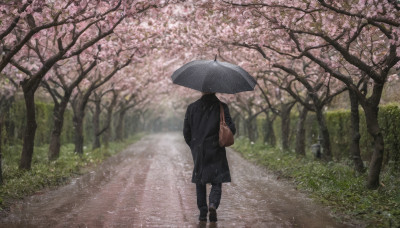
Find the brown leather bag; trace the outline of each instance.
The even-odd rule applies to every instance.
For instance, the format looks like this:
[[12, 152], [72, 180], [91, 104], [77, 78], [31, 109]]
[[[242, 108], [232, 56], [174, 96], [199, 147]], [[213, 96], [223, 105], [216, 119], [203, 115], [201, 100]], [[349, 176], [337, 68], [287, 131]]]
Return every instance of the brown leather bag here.
[[229, 127], [228, 126], [225, 121], [224, 109], [223, 108], [222, 103], [220, 103], [220, 122], [219, 139], [219, 143], [220, 147], [226, 147], [230, 146], [234, 144], [234, 139], [233, 134]]

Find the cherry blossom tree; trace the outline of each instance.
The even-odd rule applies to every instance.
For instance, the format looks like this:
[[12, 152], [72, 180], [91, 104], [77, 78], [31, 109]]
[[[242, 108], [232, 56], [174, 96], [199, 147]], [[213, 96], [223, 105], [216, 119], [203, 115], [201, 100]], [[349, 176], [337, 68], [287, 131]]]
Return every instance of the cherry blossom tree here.
[[[14, 56], [14, 60], [10, 58], [10, 63], [22, 72], [26, 74], [27, 77], [22, 80], [21, 84], [24, 95], [27, 113], [27, 127], [25, 131], [24, 142], [20, 164], [20, 169], [30, 169], [33, 150], [34, 140], [36, 129], [36, 123], [34, 95], [41, 81], [55, 63], [63, 58], [75, 56], [94, 44], [103, 38], [112, 33], [113, 29], [123, 20], [121, 19], [107, 29], [90, 39], [77, 49], [72, 49], [80, 37], [91, 28], [101, 22], [108, 13], [98, 18], [94, 18], [89, 22], [85, 21], [81, 22], [72, 23], [72, 32], [66, 28], [63, 32], [58, 33], [56, 28], [52, 27], [55, 34], [59, 35], [55, 43], [48, 43], [47, 41], [45, 46], [40, 46], [40, 39], [44, 39], [44, 41], [55, 35], [46, 36], [49, 32], [46, 30], [42, 30], [43, 36], [32, 41], [25, 42], [30, 45], [25, 46], [23, 51], [20, 51], [19, 56]], [[51, 44], [52, 44], [58, 47], [57, 51], [53, 53], [46, 52]], [[119, 8], [119, 5], [110, 7], [110, 12], [115, 11]], [[37, 63], [28, 65], [29, 61], [35, 61], [36, 58]], [[36, 27], [35, 23], [32, 22], [27, 26]], [[31, 50], [33, 50], [35, 56], [31, 58]], [[27, 59], [28, 61], [23, 62], [23, 59]]]
[[[53, 109], [54, 123], [53, 128], [50, 140], [48, 156], [49, 160], [54, 160], [58, 158], [60, 149], [60, 138], [63, 126], [64, 120], [64, 114], [72, 94], [74, 90], [79, 84], [89, 73], [92, 69], [96, 66], [97, 62], [96, 58], [83, 64], [78, 54], [76, 58], [76, 62], [71, 59], [69, 59], [60, 65], [56, 64], [53, 69], [54, 75], [53, 77], [46, 81], [41, 81], [51, 96], [54, 102], [54, 111]], [[76, 73], [71, 69], [77, 68]]]
[[[114, 88], [110, 88], [110, 89], [104, 92], [103, 91], [103, 96], [106, 96], [106, 102], [102, 102], [101, 105], [107, 111], [105, 120], [103, 122], [103, 127], [101, 130], [95, 131], [94, 130], [95, 138], [93, 145], [93, 149], [101, 146], [99, 137], [102, 133], [103, 135], [103, 141], [105, 146], [108, 147], [109, 143], [111, 139], [112, 125], [112, 119], [117, 102], [118, 97], [118, 93], [117, 92]], [[98, 105], [97, 103], [96, 106]], [[95, 117], [94, 120], [95, 122]]]
[[79, 154], [83, 154], [84, 139], [83, 136], [83, 124], [85, 113], [85, 109], [90, 97], [95, 90], [109, 81], [117, 72], [126, 67], [131, 63], [134, 54], [132, 54], [126, 58], [125, 62], [119, 63], [115, 62], [111, 64], [109, 62], [105, 62], [98, 65], [94, 72], [87, 78], [78, 86], [76, 92], [70, 101], [74, 114], [73, 120], [75, 129], [75, 152]]
[[[93, 125], [93, 144], [92, 149], [96, 149], [101, 147], [100, 136], [104, 133], [110, 128], [111, 124], [112, 116], [114, 108], [116, 104], [116, 101], [118, 97], [117, 94], [113, 88], [109, 88], [101, 89], [99, 88], [93, 92], [92, 99], [90, 100], [93, 104], [94, 108], [89, 107], [92, 113], [93, 119], [92, 117]], [[100, 123], [101, 113], [103, 108], [107, 110], [107, 117], [104, 123], [102, 127]], [[109, 101], [105, 102], [103, 100], [108, 94], [112, 94]], [[108, 140], [106, 144], [108, 147]]]
[[[238, 3], [229, 1], [225, 3], [246, 14], [242, 20], [251, 19], [246, 25], [249, 29], [245, 32], [236, 33], [238, 28], [232, 32], [237, 37], [242, 37], [242, 41], [249, 43], [255, 47], [262, 47], [292, 58], [299, 58], [304, 56], [316, 63], [332, 76], [341, 81], [356, 94], [359, 101], [365, 112], [368, 130], [374, 140], [374, 152], [371, 160], [367, 186], [372, 189], [379, 187], [379, 176], [382, 164], [384, 148], [383, 136], [378, 123], [378, 108], [384, 85], [393, 68], [399, 63], [399, 22], [395, 19], [399, 17], [398, 3], [387, 1], [354, 1], [347, 3], [321, 0], [315, 1], [269, 1], [265, 2], [257, 1], [253, 2], [245, 1]], [[373, 87], [371, 93], [364, 94], [359, 86], [359, 81], [372, 81]], [[351, 67], [359, 72], [357, 75], [348, 75], [341, 70], [340, 62], [342, 62], [349, 68]]]
[[[297, 64], [294, 62], [291, 63], [292, 67], [289, 67], [276, 63], [272, 66], [280, 69], [289, 75], [295, 77], [292, 79], [288, 78], [288, 85], [284, 89], [296, 99], [304, 105], [308, 110], [315, 111], [319, 125], [320, 130], [319, 130], [322, 137], [322, 145], [323, 151], [322, 155], [325, 160], [331, 160], [332, 158], [329, 133], [323, 113], [324, 107], [331, 102], [332, 98], [346, 90], [346, 89], [339, 80], [333, 79], [320, 70], [313, 69], [310, 67], [311, 61], [306, 62], [303, 60], [299, 60]], [[291, 85], [294, 80], [300, 82], [309, 93], [303, 101], [294, 91], [291, 87]], [[311, 107], [307, 101], [309, 97], [312, 101], [313, 105]], [[299, 69], [294, 68], [293, 66], [300, 66]], [[336, 87], [332, 86], [336, 83]], [[304, 119], [300, 120], [304, 122]]]
[[[281, 133], [282, 133], [281, 137], [285, 138], [287, 145], [289, 140], [290, 124], [289, 120], [290, 118], [290, 111], [299, 100], [290, 93], [285, 92], [287, 88], [291, 88], [298, 97], [304, 97], [304, 87], [295, 82], [288, 80], [288, 78], [279, 71], [269, 70], [265, 70], [257, 73], [257, 77], [259, 82], [260, 88], [263, 92], [263, 96], [267, 102], [269, 107], [266, 121], [269, 122], [268, 125], [272, 125], [276, 116], [281, 115], [281, 124], [282, 128]], [[300, 113], [297, 128], [295, 152], [301, 155], [305, 155], [305, 133], [304, 124], [307, 113], [304, 109], [308, 111], [309, 110], [304, 108]], [[273, 131], [272, 126], [267, 126], [267, 133]]]
[[[58, 61], [78, 55], [84, 51], [91, 48], [99, 41], [113, 33], [116, 27], [126, 18], [133, 18], [150, 9], [158, 6], [158, 2], [134, 1], [124, 0], [103, 2], [99, 1], [74, 1], [70, 0], [64, 4], [57, 4], [60, 2], [48, 1], [31, 1], [22, 3], [32, 3], [23, 11], [14, 10], [15, 15], [15, 19], [8, 28], [2, 30], [5, 38], [2, 47], [6, 54], [2, 58], [0, 66], [2, 71], [10, 62], [16, 68], [26, 75], [19, 79], [24, 94], [27, 111], [27, 128], [25, 132], [24, 143], [21, 158], [20, 169], [30, 169], [30, 165], [33, 152], [33, 142], [35, 135], [36, 127], [34, 103], [34, 95], [40, 83], [45, 77], [49, 71]], [[21, 17], [27, 16], [27, 19], [25, 23], [18, 19], [18, 15]], [[22, 23], [15, 26], [12, 24], [17, 21]], [[16, 39], [19, 43], [13, 44]], [[34, 7], [38, 6], [36, 12]], [[11, 30], [16, 32], [6, 32]]]
[[169, 62], [167, 58], [163, 58], [157, 50], [151, 50], [149, 54], [141, 59], [141, 61], [134, 64], [132, 70], [128, 73], [131, 77], [123, 79], [121, 85], [124, 85], [119, 88], [119, 96], [121, 96], [117, 104], [117, 109], [116, 114], [118, 114], [116, 129], [116, 140], [124, 140], [124, 121], [128, 112], [134, 112], [140, 116], [147, 115], [141, 120], [143, 127], [150, 118], [149, 112], [157, 109], [155, 106], [159, 104], [164, 99], [170, 99], [168, 91], [172, 88], [172, 83], [168, 77], [170, 73], [169, 64], [164, 64]]

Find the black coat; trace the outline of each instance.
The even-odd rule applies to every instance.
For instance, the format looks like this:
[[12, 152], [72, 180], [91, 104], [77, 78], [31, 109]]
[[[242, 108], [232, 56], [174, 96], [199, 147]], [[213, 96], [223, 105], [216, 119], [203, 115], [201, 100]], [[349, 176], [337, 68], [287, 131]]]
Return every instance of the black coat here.
[[[215, 94], [209, 94], [201, 96], [201, 98], [188, 106], [185, 117], [183, 133], [186, 142], [189, 146], [191, 150], [194, 163], [192, 178], [192, 183], [217, 183], [230, 182], [231, 178], [225, 148], [219, 146], [219, 138], [220, 110], [219, 101]], [[236, 129], [229, 113], [229, 109], [225, 103], [222, 103], [224, 109], [225, 121], [231, 130], [235, 135]]]

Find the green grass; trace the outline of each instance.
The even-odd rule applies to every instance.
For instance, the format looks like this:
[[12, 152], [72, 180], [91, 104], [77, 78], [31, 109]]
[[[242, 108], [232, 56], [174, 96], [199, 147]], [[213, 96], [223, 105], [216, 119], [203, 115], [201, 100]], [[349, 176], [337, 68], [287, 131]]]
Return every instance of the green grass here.
[[57, 186], [66, 182], [70, 177], [82, 174], [85, 168], [95, 166], [100, 163], [105, 159], [121, 151], [129, 145], [138, 140], [145, 135], [141, 133], [133, 136], [122, 142], [111, 142], [107, 148], [103, 147], [95, 150], [85, 149], [84, 154], [80, 156], [74, 152], [74, 144], [69, 144], [61, 146], [60, 157], [55, 161], [49, 163], [47, 157], [48, 149], [48, 145], [39, 147], [35, 147], [32, 162], [31, 170], [27, 171], [20, 171], [18, 167], [22, 146], [7, 147], [3, 154], [3, 173], [4, 183], [0, 188], [0, 209], [8, 206], [9, 202], [15, 199], [19, 199], [32, 194], [46, 187]]
[[344, 214], [350, 218], [355, 218], [366, 222], [369, 227], [400, 227], [400, 174], [392, 172], [389, 166], [381, 173], [381, 182], [384, 184], [376, 190], [368, 190], [365, 186], [367, 174], [357, 174], [350, 165], [351, 161], [341, 163], [337, 162], [325, 162], [315, 161], [311, 156], [299, 157], [291, 152], [284, 152], [278, 149], [269, 147], [260, 143], [253, 144], [247, 138], [240, 138], [235, 141], [233, 148], [239, 152], [246, 158], [261, 164], [283, 176], [293, 180], [299, 189], [308, 191], [313, 199], [314, 198], [328, 206], [334, 211]]

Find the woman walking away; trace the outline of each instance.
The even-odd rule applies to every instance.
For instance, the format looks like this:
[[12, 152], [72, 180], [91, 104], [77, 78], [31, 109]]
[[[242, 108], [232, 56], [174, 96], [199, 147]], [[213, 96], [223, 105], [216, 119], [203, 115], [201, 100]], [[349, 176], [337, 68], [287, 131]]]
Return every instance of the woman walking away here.
[[[197, 204], [200, 211], [199, 221], [207, 221], [207, 214], [209, 211], [209, 222], [217, 222], [217, 215], [216, 211], [220, 203], [222, 188], [222, 183], [230, 182], [231, 178], [227, 159], [225, 147], [219, 147], [219, 140], [220, 112], [220, 104], [222, 103], [226, 122], [233, 134], [237, 131], [229, 113], [229, 109], [225, 103], [220, 102], [214, 93], [203, 93], [201, 98], [188, 106], [185, 117], [183, 133], [186, 142], [190, 147], [194, 163], [194, 167], [192, 177], [192, 183], [196, 183]], [[207, 205], [206, 184], [212, 184], [211, 191], [209, 195], [209, 208]]]

